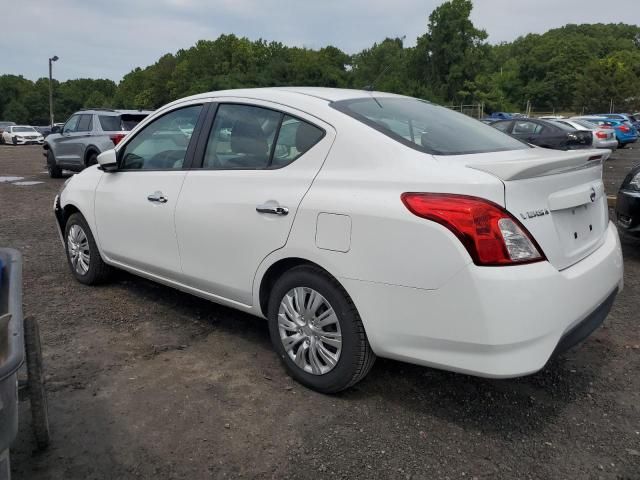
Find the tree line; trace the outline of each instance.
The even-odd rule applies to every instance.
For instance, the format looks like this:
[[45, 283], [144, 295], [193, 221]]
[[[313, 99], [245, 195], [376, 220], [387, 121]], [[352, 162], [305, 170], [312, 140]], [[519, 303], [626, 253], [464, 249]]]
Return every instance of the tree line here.
[[[333, 46], [314, 49], [287, 46], [279, 42], [253, 41], [233, 35], [222, 35], [216, 39], [198, 41], [193, 47], [162, 56], [155, 64], [131, 71], [118, 83], [104, 79], [77, 79], [53, 83], [54, 105], [57, 120], [63, 120], [82, 107], [100, 107], [154, 109], [175, 99], [202, 92], [234, 88], [280, 86], [317, 86], [351, 88], [371, 87], [379, 90], [414, 96], [443, 104], [484, 104], [486, 111], [523, 111], [529, 101], [537, 110], [588, 112], [608, 111], [612, 101], [618, 111], [640, 111], [640, 26], [624, 24], [572, 24], [540, 34], [528, 34], [513, 41], [492, 45], [487, 42], [487, 32], [475, 27], [470, 18], [473, 5], [471, 0], [448, 0], [434, 10], [428, 18], [425, 32], [413, 47], [406, 47], [402, 38], [388, 38], [354, 55], [350, 55]], [[2, 75], [0, 79], [0, 120], [43, 125], [48, 123], [48, 79], [42, 78], [34, 82], [17, 75]]]

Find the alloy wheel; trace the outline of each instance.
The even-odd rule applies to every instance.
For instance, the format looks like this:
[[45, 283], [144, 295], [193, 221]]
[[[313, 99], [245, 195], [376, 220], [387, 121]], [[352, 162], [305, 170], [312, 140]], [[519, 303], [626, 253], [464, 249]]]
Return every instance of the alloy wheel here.
[[90, 252], [88, 239], [84, 231], [80, 225], [75, 224], [71, 226], [68, 234], [67, 245], [69, 256], [72, 266], [77, 273], [85, 276], [89, 269], [90, 261]]
[[342, 338], [339, 320], [334, 310], [325, 297], [318, 292], [308, 287], [297, 287], [290, 290], [281, 301], [278, 314], [278, 329], [283, 347], [288, 356], [301, 370], [314, 375], [323, 375], [331, 371], [337, 365], [342, 349]]

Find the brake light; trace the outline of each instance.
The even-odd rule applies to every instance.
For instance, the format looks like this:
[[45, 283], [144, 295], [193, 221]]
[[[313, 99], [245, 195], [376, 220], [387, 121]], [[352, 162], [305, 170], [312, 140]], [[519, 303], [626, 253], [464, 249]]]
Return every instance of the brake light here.
[[115, 147], [125, 136], [125, 134], [121, 133], [116, 134], [110, 135], [110, 137]]
[[597, 130], [596, 134], [595, 134], [597, 138], [604, 139], [608, 138], [608, 134], [604, 132], [598, 131]]
[[520, 222], [500, 206], [487, 200], [471, 196], [452, 194], [420, 193], [404, 193], [401, 197], [403, 204], [416, 216], [436, 222], [450, 230], [464, 245], [476, 265], [483, 266], [503, 266], [530, 263], [545, 260], [541, 250]]
[[628, 125], [621, 124], [619, 127], [620, 130], [625, 133], [629, 133], [630, 131], [630, 127], [626, 126]]

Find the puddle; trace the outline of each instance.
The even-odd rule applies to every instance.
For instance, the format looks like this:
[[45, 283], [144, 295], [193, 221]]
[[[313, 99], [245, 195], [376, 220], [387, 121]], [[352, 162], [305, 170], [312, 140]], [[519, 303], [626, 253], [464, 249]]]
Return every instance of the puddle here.
[[16, 181], [18, 182], [13, 182], [13, 185], [26, 186], [30, 186], [45, 183], [41, 181]]
[[10, 176], [0, 176], [0, 183], [6, 183], [19, 181], [24, 179], [24, 177]]

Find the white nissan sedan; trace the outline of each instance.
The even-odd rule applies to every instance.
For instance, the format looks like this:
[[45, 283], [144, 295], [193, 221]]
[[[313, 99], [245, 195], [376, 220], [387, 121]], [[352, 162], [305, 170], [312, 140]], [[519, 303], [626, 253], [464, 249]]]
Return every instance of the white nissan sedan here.
[[118, 268], [267, 319], [273, 344], [289, 373], [302, 384], [327, 394], [348, 388], [366, 375], [377, 356], [486, 377], [517, 377], [541, 370], [551, 356], [583, 340], [604, 321], [622, 284], [623, 264], [617, 229], [609, 221], [601, 167], [608, 152], [589, 150], [565, 152], [531, 147], [471, 118], [418, 99], [376, 92], [315, 88], [270, 88], [213, 92], [179, 100], [161, 108], [138, 125], [115, 149], [100, 154], [98, 164], [69, 179], [55, 201], [55, 210], [70, 269], [77, 280], [87, 285], [103, 282], [112, 268]]

